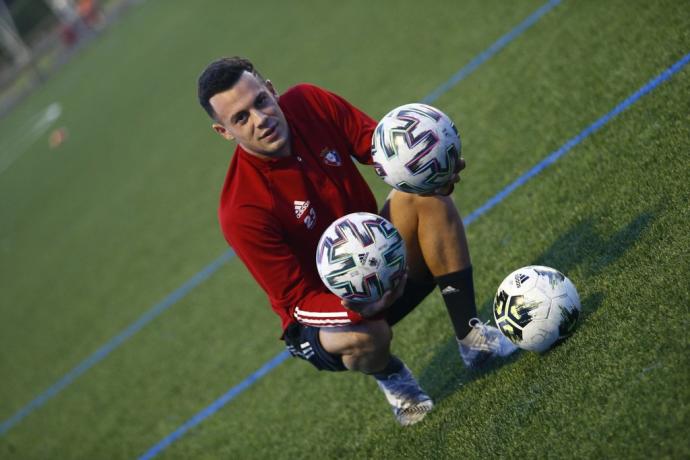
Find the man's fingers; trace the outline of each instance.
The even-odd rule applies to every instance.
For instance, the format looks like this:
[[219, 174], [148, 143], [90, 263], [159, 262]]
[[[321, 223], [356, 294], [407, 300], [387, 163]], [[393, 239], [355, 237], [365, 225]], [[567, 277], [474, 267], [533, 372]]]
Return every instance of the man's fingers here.
[[341, 301], [341, 305], [345, 308], [352, 310], [364, 316], [370, 316], [388, 308], [403, 294], [408, 275], [404, 273], [395, 286], [391, 289], [385, 292], [377, 301], [366, 303], [354, 302], [343, 299]]

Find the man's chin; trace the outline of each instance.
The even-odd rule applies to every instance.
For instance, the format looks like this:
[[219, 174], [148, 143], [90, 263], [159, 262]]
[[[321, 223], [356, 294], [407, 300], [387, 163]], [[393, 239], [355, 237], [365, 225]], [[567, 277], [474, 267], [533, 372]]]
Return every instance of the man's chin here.
[[267, 144], [255, 149], [244, 146], [243, 147], [247, 152], [255, 155], [260, 157], [269, 158], [276, 158], [288, 156], [289, 152], [287, 148], [287, 144], [286, 140], [278, 140], [271, 143]]
[[279, 156], [286, 149], [287, 143], [287, 138], [281, 137], [270, 143], [267, 147], [267, 151], [272, 152], [274, 156]]

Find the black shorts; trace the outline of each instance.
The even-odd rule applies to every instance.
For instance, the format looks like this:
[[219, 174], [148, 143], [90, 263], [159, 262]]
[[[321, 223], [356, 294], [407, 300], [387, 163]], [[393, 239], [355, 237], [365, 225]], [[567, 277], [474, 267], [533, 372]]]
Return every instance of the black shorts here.
[[[295, 322], [289, 325], [284, 334], [286, 346], [291, 355], [308, 361], [319, 370], [336, 371], [346, 371], [341, 355], [332, 354], [324, 350], [319, 339], [319, 332], [320, 328], [306, 325]], [[424, 284], [416, 283], [408, 279], [403, 294], [387, 311], [385, 315], [386, 321], [392, 326], [396, 324], [419, 305], [436, 286], [435, 284]]]

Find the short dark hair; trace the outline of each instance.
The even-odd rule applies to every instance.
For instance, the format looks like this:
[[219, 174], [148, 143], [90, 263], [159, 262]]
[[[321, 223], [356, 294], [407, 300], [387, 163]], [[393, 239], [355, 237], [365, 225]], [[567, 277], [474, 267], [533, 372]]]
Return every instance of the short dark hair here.
[[232, 88], [237, 82], [245, 71], [253, 74], [263, 81], [264, 79], [251, 62], [245, 58], [236, 56], [217, 59], [210, 63], [201, 74], [198, 79], [198, 98], [201, 105], [212, 119], [218, 121], [216, 113], [210, 103], [210, 100], [214, 95]]

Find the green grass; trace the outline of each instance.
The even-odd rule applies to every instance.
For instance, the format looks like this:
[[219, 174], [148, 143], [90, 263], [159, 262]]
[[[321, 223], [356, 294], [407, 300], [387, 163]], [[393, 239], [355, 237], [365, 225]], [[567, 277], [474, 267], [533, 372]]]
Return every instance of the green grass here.
[[[180, 0], [142, 3], [0, 122], [2, 149], [28, 129], [25, 121], [54, 101], [61, 102], [65, 113], [55, 126], [67, 126], [71, 138], [57, 150], [48, 149], [46, 135], [34, 141], [0, 177], [0, 420], [5, 420], [226, 249], [215, 219], [217, 196], [232, 149], [212, 132], [194, 97], [196, 74], [214, 57], [233, 54], [249, 55], [280, 90], [304, 80], [332, 89], [377, 118], [394, 106], [420, 99], [542, 4], [538, 1], [394, 2], [309, 2], [232, 5], [209, 0], [189, 8]], [[437, 402], [437, 409], [421, 424], [404, 430], [397, 427], [372, 379], [359, 375], [318, 373], [303, 363], [290, 359], [163, 452], [168, 458], [446, 458], [473, 457], [688, 458], [688, 324], [690, 220], [690, 70], [685, 68], [469, 227], [478, 303], [485, 318], [495, 288], [513, 268], [534, 263], [554, 266], [567, 273], [579, 289], [585, 311], [574, 336], [544, 356], [524, 353], [479, 373], [462, 368], [439, 295], [435, 293], [395, 330], [394, 351], [408, 363]], [[587, 1], [566, 1], [435, 103], [459, 125], [468, 167], [454, 196], [465, 215], [690, 50], [690, 23], [683, 2]], [[280, 351], [279, 321], [240, 262], [234, 260], [0, 439], [0, 458], [129, 458], [138, 456]], [[366, 172], [379, 199], [387, 193], [383, 183]]]

